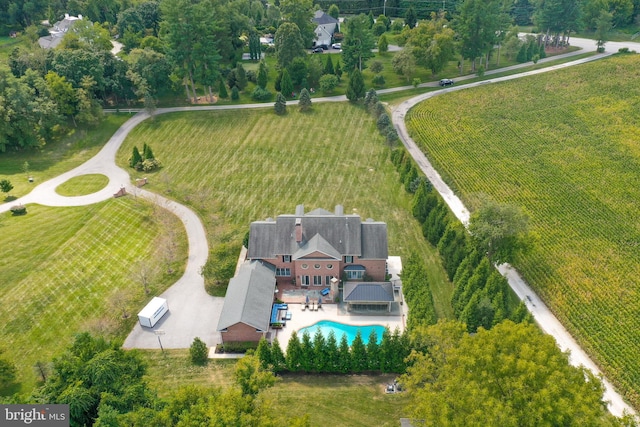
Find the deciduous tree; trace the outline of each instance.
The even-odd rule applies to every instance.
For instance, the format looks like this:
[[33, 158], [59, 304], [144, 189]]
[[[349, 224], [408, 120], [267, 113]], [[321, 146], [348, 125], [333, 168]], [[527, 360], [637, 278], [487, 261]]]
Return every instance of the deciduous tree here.
[[275, 34], [274, 39], [277, 63], [281, 69], [287, 68], [293, 62], [294, 58], [299, 57], [304, 58], [304, 42], [300, 30], [296, 24], [291, 22], [283, 22], [278, 28]]
[[493, 263], [511, 262], [522, 251], [528, 247], [529, 237], [528, 216], [517, 206], [505, 203], [498, 203], [486, 197], [481, 200], [480, 207], [473, 213], [470, 219], [469, 230], [480, 252], [486, 254], [487, 258]]
[[[428, 426], [483, 425], [517, 426], [522, 427], [568, 423], [572, 425], [606, 425], [606, 406], [602, 400], [603, 387], [599, 379], [584, 367], [577, 368], [568, 364], [568, 354], [560, 352], [552, 337], [542, 334], [536, 326], [529, 324], [515, 324], [507, 320], [488, 331], [481, 329], [473, 336], [459, 333], [459, 328], [451, 328], [444, 322], [428, 329], [429, 338], [426, 353], [414, 353], [412, 363], [401, 381], [409, 391], [410, 401], [408, 408], [414, 418], [421, 419]], [[455, 329], [455, 335], [449, 335]]]
[[346, 25], [347, 29], [342, 45], [342, 56], [344, 64], [344, 70], [349, 72], [357, 68], [360, 72], [366, 67], [366, 61], [374, 56], [372, 51], [376, 46], [376, 42], [372, 32], [368, 27], [368, 19], [366, 15], [361, 14], [348, 20]]

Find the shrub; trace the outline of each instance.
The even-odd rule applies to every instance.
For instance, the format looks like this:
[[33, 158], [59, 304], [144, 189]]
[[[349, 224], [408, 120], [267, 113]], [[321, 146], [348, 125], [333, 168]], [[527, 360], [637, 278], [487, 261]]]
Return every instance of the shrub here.
[[220, 98], [225, 99], [229, 97], [224, 80], [221, 79], [219, 85], [219, 94], [218, 94]]
[[376, 22], [372, 28], [372, 30], [375, 36], [378, 37], [382, 35], [386, 32], [387, 28], [384, 22]]
[[404, 26], [404, 23], [402, 19], [395, 19], [391, 24], [390, 28], [393, 33], [396, 34], [400, 33], [402, 30]]
[[370, 71], [374, 73], [375, 74], [381, 73], [384, 67], [382, 62], [378, 60], [374, 60], [376, 61], [372, 61], [369, 66]]
[[144, 160], [141, 164], [141, 169], [146, 172], [149, 172], [157, 169], [161, 167], [161, 165], [160, 161], [154, 158], [150, 159], [148, 159]]
[[248, 70], [247, 72], [246, 70], [246, 77], [248, 81], [253, 83], [257, 83], [257, 75], [256, 71], [252, 70]]
[[269, 101], [272, 97], [272, 93], [269, 91], [257, 85], [252, 93], [252, 99], [259, 101]]
[[239, 90], [237, 86], [233, 86], [232, 90], [231, 91], [231, 99], [234, 100], [238, 100], [239, 98]]
[[25, 206], [21, 204], [19, 205], [17, 205], [10, 208], [10, 210], [14, 216], [24, 215], [27, 213], [26, 206]]
[[378, 101], [372, 106], [371, 111], [372, 115], [377, 118], [383, 114], [386, 114], [386, 109], [382, 103]]
[[206, 344], [199, 337], [195, 337], [193, 342], [190, 348], [190, 358], [192, 363], [196, 365], [205, 365], [208, 361], [208, 348]]
[[321, 77], [319, 81], [320, 87], [323, 93], [330, 93], [336, 88], [338, 84], [338, 77], [332, 74], [326, 74]]
[[391, 124], [391, 121], [389, 115], [385, 112], [385, 113], [380, 115], [377, 120], [377, 126], [379, 130], [379, 131], [383, 131], [386, 128]]
[[278, 92], [276, 97], [276, 101], [274, 107], [276, 114], [281, 115], [287, 114], [286, 113], [286, 101], [284, 95], [280, 92]]
[[412, 79], [412, 84], [416, 89], [421, 83], [421, 79], [417, 77]]
[[386, 142], [391, 146], [395, 144], [398, 140], [398, 135], [396, 129], [391, 126], [387, 128], [387, 132], [385, 136], [386, 138]]
[[0, 191], [5, 192], [3, 193], [8, 193], [14, 188], [10, 181], [6, 179], [4, 179], [0, 181]]
[[222, 347], [223, 352], [228, 353], [245, 353], [249, 350], [257, 348], [257, 343], [253, 342], [225, 342]]
[[300, 93], [299, 101], [298, 103], [300, 110], [301, 111], [305, 112], [310, 110], [312, 106], [312, 103], [309, 92], [306, 88], [303, 88]]
[[378, 74], [374, 76], [372, 80], [373, 85], [380, 87], [384, 86], [385, 82], [384, 76], [380, 74]]

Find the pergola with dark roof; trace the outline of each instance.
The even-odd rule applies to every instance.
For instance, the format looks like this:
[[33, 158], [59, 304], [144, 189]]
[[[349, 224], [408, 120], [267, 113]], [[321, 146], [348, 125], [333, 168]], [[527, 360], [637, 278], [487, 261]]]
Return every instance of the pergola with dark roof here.
[[378, 306], [386, 306], [389, 313], [391, 310], [391, 303], [395, 301], [394, 292], [392, 284], [388, 282], [367, 282], [363, 283], [347, 282], [344, 284], [343, 299], [347, 304], [349, 309], [354, 305]]

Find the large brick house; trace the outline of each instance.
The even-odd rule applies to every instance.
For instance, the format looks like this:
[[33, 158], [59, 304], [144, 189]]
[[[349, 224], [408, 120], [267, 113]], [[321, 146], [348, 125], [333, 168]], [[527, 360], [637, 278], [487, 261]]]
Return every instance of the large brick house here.
[[334, 213], [319, 208], [305, 214], [303, 205], [298, 205], [295, 214], [279, 215], [275, 220], [271, 219], [253, 222], [250, 227], [249, 243], [247, 255], [248, 260], [258, 260], [274, 265], [277, 285], [293, 284], [303, 287], [329, 287], [333, 277], [350, 281], [385, 281], [388, 252], [387, 243], [387, 227], [385, 223], [368, 219], [364, 222], [357, 214], [344, 214], [342, 205], [336, 206]]
[[380, 307], [387, 310], [394, 298], [384, 291], [391, 285], [382, 283], [386, 280], [387, 252], [387, 224], [369, 219], [363, 222], [359, 216], [354, 214], [345, 215], [342, 206], [336, 206], [334, 214], [321, 208], [305, 214], [303, 205], [298, 205], [295, 214], [279, 215], [275, 220], [271, 219], [251, 223], [246, 259], [228, 285], [223, 308], [217, 329], [221, 334], [223, 342], [258, 342], [262, 336], [268, 337], [276, 284], [320, 289], [331, 288], [329, 299], [337, 294], [337, 282], [344, 279], [349, 285], [348, 303], [351, 308], [363, 305]]

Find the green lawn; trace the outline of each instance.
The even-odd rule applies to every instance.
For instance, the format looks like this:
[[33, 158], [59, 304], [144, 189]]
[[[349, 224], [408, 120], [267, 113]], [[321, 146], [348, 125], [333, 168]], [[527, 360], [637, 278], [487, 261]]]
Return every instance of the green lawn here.
[[[156, 295], [180, 277], [186, 260], [186, 237], [178, 234], [178, 260], [174, 264], [175, 274], [164, 274], [157, 248], [168, 228], [182, 229], [176, 217], [166, 215], [158, 221], [159, 211], [137, 200], [121, 198], [86, 207], [58, 208], [28, 205], [28, 215], [15, 217], [8, 213], [0, 214], [0, 309], [3, 318], [0, 328], [0, 347], [8, 358], [18, 366], [18, 381], [22, 383], [21, 392], [29, 392], [35, 384], [34, 364], [38, 361], [48, 362], [71, 342], [74, 334], [83, 330], [105, 333], [118, 339], [124, 339], [135, 322], [134, 316], [126, 320], [121, 319], [123, 306], [131, 314], [135, 314], [149, 299], [134, 273], [135, 263], [144, 262], [156, 269], [150, 288], [150, 295]], [[15, 387], [10, 390], [0, 390], [2, 393], [17, 391]]]
[[[444, 178], [468, 204], [476, 193], [487, 193], [499, 201], [517, 203], [529, 213], [536, 242], [532, 252], [516, 266], [565, 325], [636, 407], [640, 407], [640, 269], [640, 226], [638, 222], [638, 201], [640, 197], [640, 134], [636, 125], [640, 120], [640, 89], [638, 85], [640, 58], [631, 54], [528, 78], [449, 94], [434, 98], [413, 109], [407, 117], [410, 131]], [[615, 75], [616, 79], [601, 79], [605, 75]]]
[[384, 386], [394, 380], [395, 376], [389, 375], [366, 376], [362, 375], [329, 375], [325, 376], [303, 375], [290, 376], [286, 374], [277, 385], [263, 393], [272, 399], [275, 412], [285, 414], [289, 417], [300, 417], [308, 413], [311, 426], [399, 426], [399, 418], [406, 417], [407, 395], [403, 393], [395, 394], [384, 394]]
[[[384, 386], [394, 380], [394, 375], [296, 375], [281, 375], [275, 386], [263, 392], [263, 398], [270, 400], [274, 414], [285, 419], [309, 415], [310, 426], [397, 426], [399, 418], [406, 415], [404, 411], [408, 400], [406, 394], [384, 394]], [[207, 366], [195, 366], [190, 363], [188, 349], [182, 350], [170, 350], [163, 352], [146, 350], [141, 352], [148, 363], [147, 381], [158, 391], [160, 397], [168, 397], [180, 387], [188, 384], [206, 387], [228, 387], [232, 385], [236, 360], [210, 360]]]
[[88, 175], [84, 175], [72, 178], [67, 181], [56, 188], [57, 193], [64, 196], [80, 196], [94, 193], [101, 190], [108, 184], [109, 180], [107, 176], [99, 174], [92, 174]]
[[346, 212], [355, 212], [363, 217], [388, 222], [389, 254], [406, 257], [416, 251], [427, 263], [439, 317], [451, 317], [450, 298], [451, 288], [440, 265], [439, 257], [423, 238], [420, 227], [410, 214], [410, 198], [405, 192], [389, 159], [389, 151], [378, 134], [373, 119], [360, 108], [347, 103], [314, 105], [312, 113], [304, 114], [289, 106], [286, 117], [275, 116], [272, 109], [185, 113], [157, 116], [154, 122], [145, 122], [132, 131], [118, 154], [118, 163], [124, 168], [133, 145], [149, 144], [164, 166], [161, 171], [150, 174], [147, 189], [162, 193], [190, 206], [200, 214], [208, 233], [210, 248], [230, 240], [241, 241], [248, 229], [250, 222], [293, 212], [297, 204], [304, 204], [307, 211], [320, 207], [332, 211], [337, 204], [343, 204]]
[[[49, 142], [41, 150], [9, 151], [0, 154], [0, 180], [5, 179], [10, 180], [14, 187], [10, 195], [17, 197], [25, 196], [36, 185], [80, 165], [95, 155], [123, 123], [131, 116], [127, 114], [107, 114], [99, 127], [91, 130], [81, 129], [72, 129], [68, 135], [57, 140]], [[34, 182], [30, 184], [28, 176], [33, 176]], [[28, 162], [28, 171], [24, 171], [25, 162]]]

